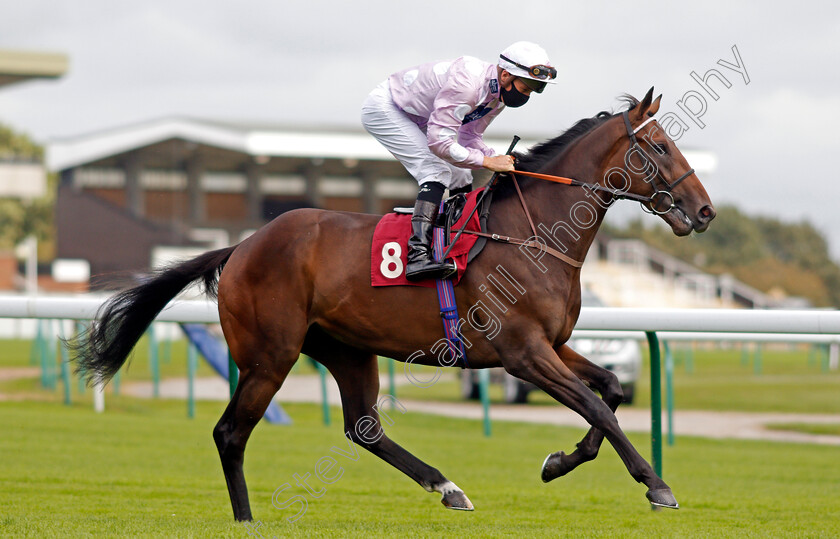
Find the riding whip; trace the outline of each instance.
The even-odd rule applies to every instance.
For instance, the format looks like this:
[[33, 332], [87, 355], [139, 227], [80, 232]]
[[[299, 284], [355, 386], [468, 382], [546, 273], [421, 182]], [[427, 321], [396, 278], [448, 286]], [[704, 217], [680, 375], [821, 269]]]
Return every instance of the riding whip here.
[[[472, 210], [464, 222], [464, 224], [458, 231], [454, 239], [452, 240], [441, 258], [442, 261], [445, 261], [447, 256], [462, 234], [473, 215], [481, 205], [484, 198], [493, 188], [497, 179], [501, 173], [498, 172], [494, 172], [487, 186], [481, 194]], [[514, 134], [512, 142], [507, 150], [506, 155], [512, 154], [514, 148], [521, 138]]]

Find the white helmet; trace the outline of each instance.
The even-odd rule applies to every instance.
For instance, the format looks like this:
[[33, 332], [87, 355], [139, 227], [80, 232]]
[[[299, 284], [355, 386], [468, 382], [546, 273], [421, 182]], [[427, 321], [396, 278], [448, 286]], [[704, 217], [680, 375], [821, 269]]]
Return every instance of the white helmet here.
[[554, 83], [558, 71], [552, 67], [545, 50], [538, 45], [525, 41], [519, 41], [506, 48], [500, 55], [499, 66], [513, 75], [522, 79], [529, 79], [542, 84], [529, 84], [536, 93], [541, 93], [548, 82]]

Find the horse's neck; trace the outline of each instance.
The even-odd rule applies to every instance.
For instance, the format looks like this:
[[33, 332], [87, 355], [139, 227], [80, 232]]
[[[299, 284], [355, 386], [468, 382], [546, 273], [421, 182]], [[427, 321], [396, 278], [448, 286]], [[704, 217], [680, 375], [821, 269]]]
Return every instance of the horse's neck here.
[[[529, 179], [523, 186], [523, 196], [529, 209], [539, 236], [550, 246], [579, 261], [583, 261], [605, 216], [608, 206], [603, 195], [582, 187], [568, 186], [537, 179]], [[576, 157], [576, 152], [569, 152], [564, 157], [550, 164], [542, 172], [554, 175], [572, 178], [588, 183], [599, 183], [600, 163], [585, 156]]]

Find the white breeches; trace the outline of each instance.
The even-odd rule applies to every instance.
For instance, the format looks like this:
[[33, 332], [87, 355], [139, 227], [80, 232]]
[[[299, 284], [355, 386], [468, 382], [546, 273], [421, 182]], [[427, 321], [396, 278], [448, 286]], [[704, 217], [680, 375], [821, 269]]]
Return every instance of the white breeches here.
[[378, 140], [407, 170], [420, 184], [432, 181], [440, 182], [450, 190], [473, 184], [471, 170], [456, 167], [433, 154], [429, 148], [425, 132], [408, 117], [392, 100], [387, 79], [375, 88], [369, 95], [362, 106], [362, 122], [366, 130]]

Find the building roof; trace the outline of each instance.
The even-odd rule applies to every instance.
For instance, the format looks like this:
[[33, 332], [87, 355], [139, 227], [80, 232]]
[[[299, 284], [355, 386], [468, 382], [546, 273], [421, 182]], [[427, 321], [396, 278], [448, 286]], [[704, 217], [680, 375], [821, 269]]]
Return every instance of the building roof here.
[[66, 55], [58, 53], [51, 53], [7, 50], [3, 49], [0, 53], [0, 86], [2, 86], [35, 78], [58, 78], [67, 72], [69, 60]]
[[[208, 120], [185, 117], [167, 117], [74, 137], [51, 140], [47, 146], [47, 165], [50, 170], [59, 171], [102, 161], [110, 157], [170, 140], [182, 140], [257, 157], [283, 157], [391, 161], [394, 157], [365, 131], [330, 128], [317, 129], [283, 126], [271, 126]], [[711, 151], [690, 150], [682, 152], [700, 174], [712, 172], [716, 166], [716, 157]], [[502, 154], [509, 145], [510, 138], [487, 138], [484, 142]], [[540, 141], [535, 138], [521, 140], [517, 149], [525, 149]]]

